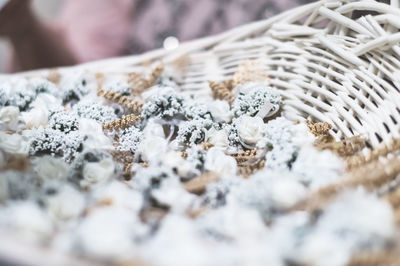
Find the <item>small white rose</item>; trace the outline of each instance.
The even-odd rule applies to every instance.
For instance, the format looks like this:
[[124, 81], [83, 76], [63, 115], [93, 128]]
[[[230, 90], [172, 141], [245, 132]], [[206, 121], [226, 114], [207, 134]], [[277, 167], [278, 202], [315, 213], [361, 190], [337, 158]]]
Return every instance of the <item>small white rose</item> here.
[[16, 130], [17, 124], [18, 126], [19, 116], [19, 110], [17, 107], [13, 106], [8, 106], [0, 109], [0, 130]]
[[64, 180], [66, 179], [68, 175], [69, 169], [68, 165], [61, 159], [52, 157], [53, 156], [44, 156], [42, 157], [38, 157], [33, 160], [33, 169], [36, 174], [42, 179], [46, 181], [47, 180], [53, 180], [51, 179], [60, 180]]
[[166, 139], [156, 136], [152, 136], [154, 137], [146, 137], [139, 145], [137, 150], [137, 154], [139, 154], [143, 160], [150, 162], [159, 160], [166, 152], [168, 147], [168, 143]]
[[83, 187], [88, 187], [96, 184], [103, 183], [109, 180], [112, 176], [114, 172], [114, 168], [115, 168], [113, 161], [111, 158], [107, 158], [100, 161], [101, 162], [96, 162], [86, 163], [83, 169], [83, 177], [84, 179], [79, 183]]
[[217, 130], [214, 128], [212, 128], [206, 132], [206, 136], [205, 138], [206, 142], [208, 142], [214, 145], [214, 147], [220, 148], [221, 149], [225, 151], [228, 148], [229, 144], [228, 137], [227, 133], [223, 130]]
[[47, 197], [46, 201], [48, 208], [49, 213], [52, 218], [58, 220], [68, 220], [79, 216], [83, 212], [85, 205], [85, 200], [83, 194], [79, 193], [76, 189], [66, 184], [59, 193], [52, 197]]
[[262, 118], [258, 117], [242, 116], [241, 118], [240, 116], [237, 126], [238, 134], [241, 140], [246, 144], [253, 145], [257, 143], [263, 136], [264, 123]]
[[214, 100], [216, 101], [212, 101], [208, 104], [208, 108], [215, 122], [230, 122], [232, 118], [232, 112], [230, 111], [230, 107], [228, 103], [228, 102], [221, 100]]
[[181, 155], [181, 152], [171, 151], [167, 153], [163, 159], [163, 163], [173, 169], [176, 169], [178, 175], [183, 178], [190, 178], [200, 174], [200, 172], [192, 166], [192, 164], [184, 159]]
[[111, 140], [106, 136], [105, 135], [103, 130], [102, 129], [101, 125], [94, 120], [85, 118], [80, 118], [79, 120], [79, 124], [80, 132], [86, 135], [86, 139], [84, 143], [85, 147], [85, 148], [92, 149], [113, 149], [113, 146]]
[[27, 155], [29, 150], [29, 142], [25, 136], [17, 134], [7, 134], [3, 132], [0, 132], [0, 149], [7, 153], [12, 154], [14, 154]]
[[48, 122], [48, 110], [43, 106], [38, 107], [34, 107], [34, 108], [27, 112], [22, 112], [21, 114], [22, 118], [25, 123], [26, 127], [29, 129], [33, 128], [37, 128], [41, 126], [46, 126]]
[[159, 124], [154, 121], [154, 119], [150, 119], [147, 123], [147, 124], [143, 132], [144, 132], [144, 136], [147, 137], [155, 136], [164, 138], [165, 136], [164, 131], [162, 125]]
[[232, 157], [231, 156], [227, 156], [223, 151], [218, 148], [214, 147], [213, 147], [208, 150], [206, 157], [205, 165], [205, 169], [211, 171], [215, 172], [223, 176], [235, 175], [237, 171], [237, 164], [236, 160]]

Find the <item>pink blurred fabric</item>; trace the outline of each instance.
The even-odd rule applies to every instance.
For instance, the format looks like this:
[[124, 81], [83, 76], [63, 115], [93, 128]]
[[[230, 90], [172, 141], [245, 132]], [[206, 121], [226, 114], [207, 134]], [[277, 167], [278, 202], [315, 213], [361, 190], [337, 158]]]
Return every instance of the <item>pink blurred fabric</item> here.
[[298, 5], [310, 1], [304, 0], [111, 0], [65, 0], [64, 6], [58, 24], [68, 43], [75, 53], [80, 62], [83, 62], [126, 54], [141, 53], [148, 50], [161, 47], [164, 39], [169, 36], [176, 36], [180, 41], [184, 41], [218, 33], [233, 27], [256, 20], [264, 19]]

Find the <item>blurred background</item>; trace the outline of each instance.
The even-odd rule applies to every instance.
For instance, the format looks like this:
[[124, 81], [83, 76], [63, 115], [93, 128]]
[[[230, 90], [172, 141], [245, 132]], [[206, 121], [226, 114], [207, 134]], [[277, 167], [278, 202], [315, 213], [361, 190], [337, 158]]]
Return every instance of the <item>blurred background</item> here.
[[[34, 10], [42, 17], [46, 19], [53, 20], [57, 15], [63, 3], [63, 0], [34, 0], [33, 5]], [[0, 38], [0, 73], [2, 73], [6, 72], [7, 67], [6, 66], [6, 62], [8, 59], [8, 53], [10, 50], [10, 44], [8, 40], [4, 38]]]
[[95, 60], [112, 57], [142, 53], [157, 48], [174, 49], [178, 47], [180, 42], [199, 38], [216, 34], [237, 26], [258, 20], [265, 19], [294, 7], [311, 2], [310, 0], [131, 0], [0, 0], [0, 72], [15, 72], [41, 68], [50, 68], [60, 66], [73, 65]]

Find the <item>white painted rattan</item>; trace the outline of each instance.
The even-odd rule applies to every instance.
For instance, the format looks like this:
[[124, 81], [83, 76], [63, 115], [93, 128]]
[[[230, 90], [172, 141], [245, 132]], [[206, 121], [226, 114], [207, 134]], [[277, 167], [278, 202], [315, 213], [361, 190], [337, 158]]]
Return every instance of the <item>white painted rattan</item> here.
[[[306, 118], [329, 122], [333, 125], [335, 134], [338, 138], [361, 134], [366, 135], [373, 147], [383, 141], [388, 144], [391, 138], [399, 136], [400, 110], [400, 11], [397, 0], [388, 5], [370, 0], [358, 1], [347, 0], [339, 1], [324, 0], [296, 8], [264, 21], [260, 21], [236, 28], [222, 34], [182, 44], [175, 51], [157, 50], [141, 55], [110, 59], [73, 67], [99, 72], [118, 73], [145, 70], [141, 63], [163, 61], [167, 63], [183, 55], [189, 55], [190, 66], [182, 82], [182, 89], [192, 94], [209, 93], [207, 81], [228, 79], [235, 71], [239, 63], [247, 59], [261, 60], [267, 67], [271, 85], [281, 90], [285, 99], [284, 114], [291, 119]], [[354, 19], [354, 11], [374, 11], [374, 13]], [[37, 71], [24, 74], [25, 75], [38, 75]], [[61, 71], [71, 71], [70, 67]]]

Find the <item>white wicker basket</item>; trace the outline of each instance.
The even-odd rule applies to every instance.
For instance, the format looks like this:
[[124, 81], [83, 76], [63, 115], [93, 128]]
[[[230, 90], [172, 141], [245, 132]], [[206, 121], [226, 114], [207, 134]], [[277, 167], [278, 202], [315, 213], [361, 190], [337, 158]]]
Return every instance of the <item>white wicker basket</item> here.
[[[284, 115], [291, 119], [310, 119], [332, 123], [335, 137], [339, 138], [357, 135], [365, 135], [373, 148], [382, 142], [389, 146], [391, 139], [399, 137], [400, 113], [400, 11], [397, 0], [388, 5], [370, 0], [359, 1], [345, 0], [323, 0], [296, 8], [264, 21], [260, 21], [239, 27], [218, 35], [182, 44], [175, 51], [157, 50], [141, 55], [110, 59], [67, 68], [58, 69], [61, 74], [72, 70], [81, 69], [95, 72], [110, 73], [124, 73], [146, 71], [145, 63], [171, 62], [185, 54], [189, 59], [189, 67], [182, 80], [182, 90], [193, 95], [211, 92], [207, 81], [212, 80], [216, 81], [229, 79], [243, 60], [256, 59], [264, 63], [270, 77], [270, 85], [279, 89], [284, 98]], [[49, 69], [15, 74], [27, 76], [47, 75]], [[354, 11], [375, 11], [372, 13], [353, 20]], [[34, 264], [46, 265], [52, 262], [43, 263], [40, 259]], [[0, 246], [0, 252], [7, 250]], [[1, 246], [6, 245], [5, 241], [1, 241]]]

